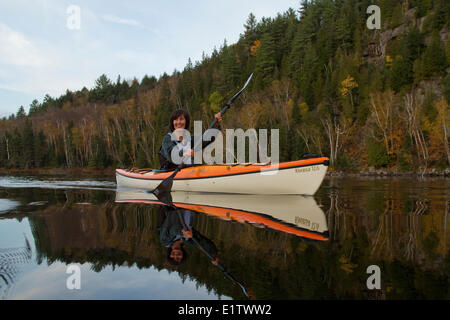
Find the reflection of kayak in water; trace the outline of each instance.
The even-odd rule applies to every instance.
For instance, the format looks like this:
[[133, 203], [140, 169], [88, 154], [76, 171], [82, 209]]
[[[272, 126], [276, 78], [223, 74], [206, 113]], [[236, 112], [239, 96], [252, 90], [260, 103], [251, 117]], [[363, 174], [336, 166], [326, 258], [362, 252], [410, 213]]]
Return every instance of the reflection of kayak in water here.
[[[184, 168], [177, 173], [173, 180], [172, 191], [230, 193], [253, 194], [294, 194], [313, 195], [321, 185], [328, 168], [328, 157], [319, 157], [289, 162], [285, 162], [274, 165], [252, 164], [205, 165]], [[117, 188], [131, 188], [153, 190], [165, 179], [171, 175], [174, 171], [146, 170], [132, 170], [116, 169]]]
[[[249, 223], [311, 239], [324, 241], [328, 240], [328, 231], [325, 214], [317, 204], [313, 197], [307, 197], [296, 195], [250, 195], [228, 194], [173, 192], [171, 194], [173, 205], [177, 207], [194, 211], [226, 220], [236, 221], [242, 223]], [[123, 203], [144, 203], [164, 205], [154, 194], [141, 190], [116, 190], [116, 202]]]

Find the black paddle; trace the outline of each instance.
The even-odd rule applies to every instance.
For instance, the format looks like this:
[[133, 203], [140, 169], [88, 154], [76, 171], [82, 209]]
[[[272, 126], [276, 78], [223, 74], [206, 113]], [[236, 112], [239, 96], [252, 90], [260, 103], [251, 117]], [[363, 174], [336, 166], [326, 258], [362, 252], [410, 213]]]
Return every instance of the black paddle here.
[[[157, 196], [163, 193], [165, 193], [169, 192], [170, 194], [173, 184], [173, 180], [177, 173], [183, 168], [183, 164], [180, 164], [169, 177], [163, 180], [152, 192]], [[242, 93], [249, 83], [253, 75], [252, 73], [241, 90], [234, 95], [227, 103], [224, 108], [219, 112], [221, 116], [229, 109], [231, 105], [238, 96]], [[215, 127], [217, 123], [218, 119], [216, 117], [209, 127], [209, 129], [211, 129]], [[197, 145], [193, 148], [196, 149]]]
[[[224, 267], [218, 263], [217, 262], [217, 266], [224, 274], [224, 275], [235, 283], [240, 287], [244, 294], [248, 299], [250, 298], [244, 286], [235, 279], [232, 275], [228, 273]], [[194, 243], [198, 246], [203, 253], [206, 254], [211, 261], [214, 261], [215, 259], [212, 255], [203, 248], [194, 236], [190, 239], [192, 239]], [[181, 214], [179, 210], [177, 210], [177, 213], [184, 230], [188, 230], [188, 229]]]
[[[220, 115], [222, 116], [230, 107], [231, 105], [238, 96], [242, 93], [249, 83], [253, 75], [252, 73], [249, 78], [247, 80], [242, 89], [233, 96], [227, 103], [224, 108], [220, 111]], [[211, 129], [215, 127], [217, 123], [217, 119], [216, 117], [210, 126], [209, 129]]]
[[161, 195], [167, 194], [171, 192], [173, 181], [174, 176], [182, 169], [183, 165], [181, 164], [180, 164], [169, 177], [163, 180], [152, 192], [154, 194], [158, 197]]

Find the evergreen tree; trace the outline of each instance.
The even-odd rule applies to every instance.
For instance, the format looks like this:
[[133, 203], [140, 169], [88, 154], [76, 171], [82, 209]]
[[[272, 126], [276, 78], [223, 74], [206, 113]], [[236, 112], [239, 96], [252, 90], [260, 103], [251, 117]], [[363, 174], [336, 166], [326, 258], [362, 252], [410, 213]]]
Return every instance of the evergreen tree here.
[[23, 155], [22, 157], [23, 167], [28, 168], [33, 167], [34, 165], [34, 135], [31, 121], [28, 119], [26, 119], [23, 131], [21, 149], [22, 147]]
[[37, 99], [34, 99], [30, 105], [29, 111], [28, 115], [32, 115], [38, 112], [39, 112], [40, 106], [40, 105]]
[[115, 86], [114, 87], [114, 97], [113, 102], [114, 104], [117, 103], [121, 102], [120, 92], [121, 86], [121, 78], [119, 73]]
[[172, 112], [173, 108], [172, 104], [170, 100], [170, 90], [168, 82], [168, 75], [164, 74], [160, 79], [161, 91], [159, 102], [159, 109], [156, 115], [156, 126], [158, 127], [157, 132], [166, 132], [167, 128], [167, 124], [169, 123], [170, 115]]
[[384, 144], [379, 142], [374, 139], [369, 139], [367, 146], [368, 164], [377, 168], [386, 167], [389, 163], [389, 157], [385, 148]]
[[102, 74], [95, 82], [95, 86], [93, 90], [90, 91], [89, 100], [92, 101], [112, 102], [114, 98], [113, 94], [114, 92], [114, 87], [111, 82], [105, 74]]
[[323, 18], [321, 27], [317, 35], [317, 42], [316, 46], [321, 49], [318, 52], [320, 64], [324, 65], [328, 64], [333, 57], [337, 46], [336, 31], [336, 25], [337, 9], [334, 1], [330, 0], [325, 1], [322, 15]]
[[299, 86], [301, 95], [309, 106], [313, 106], [315, 103], [313, 85], [317, 78], [321, 76], [317, 71], [317, 63], [318, 61], [316, 52], [312, 44], [308, 43], [305, 49], [305, 53], [301, 69], [298, 74], [299, 80]]
[[274, 56], [277, 68], [279, 69], [281, 66], [281, 61], [285, 50], [284, 47], [286, 45], [284, 41], [284, 37], [286, 33], [287, 24], [286, 17], [278, 14], [271, 24], [271, 32], [274, 43], [276, 48]]
[[130, 87], [127, 81], [123, 80], [119, 87], [119, 95], [118, 102], [124, 101], [129, 99], [131, 98], [131, 94]]
[[13, 132], [10, 139], [8, 144], [10, 157], [8, 165], [13, 167], [20, 168], [22, 163], [21, 159], [22, 159], [23, 152], [22, 143], [22, 139], [17, 127], [16, 127]]
[[432, 123], [433, 123], [438, 115], [438, 112], [434, 105], [434, 103], [437, 99], [436, 95], [431, 90], [427, 90], [425, 93], [423, 104], [421, 109], [421, 113]]
[[448, 104], [450, 105], [450, 72], [443, 80], [443, 92], [444, 96], [446, 99]]
[[245, 31], [245, 37], [249, 43], [251, 43], [257, 39], [256, 31], [257, 21], [255, 15], [252, 13], [250, 13], [246, 22], [244, 25]]
[[149, 77], [146, 75], [145, 75], [142, 80], [141, 83], [141, 87], [143, 91], [147, 91], [153, 89], [156, 85], [157, 81], [156, 77], [153, 76]]
[[303, 17], [307, 14], [307, 9], [308, 11], [309, 5], [308, 0], [301, 0], [301, 2], [299, 12], [300, 16]]
[[306, 48], [310, 46], [315, 42], [317, 36], [317, 32], [316, 28], [320, 23], [321, 18], [320, 16], [318, 7], [314, 6], [310, 6], [306, 0], [302, 4], [302, 8], [300, 11], [301, 18], [296, 31], [292, 44], [291, 51], [289, 55], [289, 63], [290, 71], [289, 76], [294, 77], [294, 78], [298, 76], [298, 72], [300, 72], [301, 67]]
[[232, 91], [237, 84], [239, 77], [240, 71], [239, 73], [239, 68], [235, 52], [233, 47], [226, 47], [223, 49], [222, 60], [222, 70], [225, 80], [226, 88]]
[[419, 57], [423, 50], [424, 45], [424, 41], [423, 36], [417, 28], [415, 27], [410, 30], [406, 36], [404, 42], [404, 51], [403, 55], [406, 60], [412, 65], [414, 61], [415, 60]]
[[394, 91], [398, 92], [402, 87], [411, 83], [413, 79], [413, 74], [412, 65], [405, 59], [401, 56], [397, 56], [395, 59], [391, 69], [391, 86]]
[[281, 56], [281, 76], [287, 77], [291, 74], [289, 66], [290, 62], [289, 58], [292, 48], [292, 44], [294, 40], [296, 32], [298, 26], [298, 22], [294, 10], [289, 9], [285, 15], [287, 22], [286, 30], [283, 37], [282, 42], [278, 50]]
[[447, 60], [445, 52], [441, 44], [439, 38], [439, 34], [435, 33], [432, 38], [430, 45], [426, 49], [423, 55], [422, 61], [423, 65], [423, 74], [425, 78], [428, 78], [435, 74], [440, 74], [446, 70], [447, 64]]
[[350, 47], [351, 49], [353, 37], [352, 36], [353, 32], [351, 22], [348, 16], [348, 12], [341, 12], [341, 14], [336, 23], [336, 35], [337, 45], [342, 48], [343, 48], [346, 53]]
[[16, 115], [17, 118], [22, 118], [26, 116], [26, 114], [23, 106], [20, 106]]
[[432, 0], [416, 0], [415, 3], [416, 7], [417, 5], [416, 13], [416, 17], [419, 18], [425, 16], [427, 13], [432, 7]]
[[[182, 73], [182, 77], [176, 77], [179, 78], [180, 92], [180, 98], [184, 105], [192, 105], [193, 101], [195, 98], [196, 94], [194, 90], [193, 70], [194, 68], [190, 57], [187, 64], [184, 69]], [[168, 94], [170, 100], [170, 93], [166, 93]], [[164, 91], [166, 89], [164, 86]], [[165, 82], [164, 85], [165, 86]]]
[[139, 82], [136, 77], [131, 81], [130, 92], [130, 96], [134, 98], [137, 98], [137, 95], [139, 87]]
[[256, 72], [257, 80], [260, 86], [263, 87], [267, 85], [271, 81], [276, 65], [275, 54], [276, 50], [275, 43], [271, 34], [267, 33], [262, 36], [261, 42], [261, 46], [257, 55]]
[[7, 144], [7, 138], [8, 140], [7, 134], [7, 130], [2, 137], [1, 135], [0, 138], [0, 167], [5, 167], [7, 164], [8, 155]]
[[302, 121], [302, 116], [300, 110], [300, 108], [297, 102], [295, 102], [293, 106], [292, 111], [291, 117], [295, 126], [300, 126]]
[[48, 153], [48, 151], [46, 147], [46, 139], [44, 133], [41, 128], [38, 134], [34, 136], [34, 163], [35, 167], [42, 167], [46, 165], [46, 161], [45, 160]]
[[55, 107], [54, 102], [55, 102], [53, 98], [48, 94], [47, 93], [44, 97], [43, 101], [40, 107], [40, 111], [44, 112], [48, 110], [53, 107]]

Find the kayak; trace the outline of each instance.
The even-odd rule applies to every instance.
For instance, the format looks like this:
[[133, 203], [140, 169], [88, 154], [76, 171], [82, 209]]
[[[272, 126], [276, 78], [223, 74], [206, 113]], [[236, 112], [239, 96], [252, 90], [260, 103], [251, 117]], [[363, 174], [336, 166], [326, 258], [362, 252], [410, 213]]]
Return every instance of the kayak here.
[[[177, 208], [189, 210], [224, 220], [251, 224], [257, 227], [267, 228], [313, 240], [328, 241], [328, 229], [325, 214], [317, 204], [314, 198], [309, 196], [289, 195], [249, 195], [179, 192], [171, 192], [171, 203]], [[160, 205], [168, 205], [153, 194], [142, 190], [123, 190], [117, 189], [115, 202], [120, 203], [132, 203]]]
[[[236, 164], [202, 165], [183, 168], [174, 177], [171, 191], [201, 192], [251, 194], [288, 194], [313, 195], [321, 185], [328, 168], [329, 159], [325, 157], [313, 158], [275, 164]], [[165, 179], [169, 177], [173, 172], [150, 169], [116, 169], [117, 188], [129, 188], [153, 190]]]

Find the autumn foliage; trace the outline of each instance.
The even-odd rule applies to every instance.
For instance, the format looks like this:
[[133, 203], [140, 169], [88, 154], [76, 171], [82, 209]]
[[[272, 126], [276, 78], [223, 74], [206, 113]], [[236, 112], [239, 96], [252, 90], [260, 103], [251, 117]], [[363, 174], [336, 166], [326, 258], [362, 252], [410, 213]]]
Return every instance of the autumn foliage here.
[[[365, 26], [367, 1], [359, 0], [330, 1], [320, 0], [311, 2], [303, 1], [298, 12], [291, 9], [273, 18], [263, 18], [258, 22], [251, 13], [238, 42], [229, 46], [226, 42], [218, 49], [193, 64], [190, 58], [183, 71], [174, 71], [172, 75], [129, 80], [119, 78], [114, 82], [103, 75], [99, 77], [94, 88], [69, 91], [56, 99], [46, 95], [41, 103], [34, 99], [27, 114], [22, 106], [17, 113], [0, 121], [0, 167], [12, 168], [53, 167], [159, 167], [157, 154], [163, 135], [167, 132], [170, 113], [177, 108], [186, 108], [194, 120], [202, 120], [205, 128], [213, 120], [213, 115], [242, 85], [252, 72], [256, 77], [224, 118], [223, 128], [278, 128], [280, 132], [280, 161], [299, 159], [304, 153], [316, 153], [330, 157], [332, 167], [350, 170], [363, 170], [373, 166], [404, 170], [444, 169], [450, 165], [449, 141], [449, 102], [450, 82], [446, 71], [449, 64], [449, 41], [441, 36], [449, 27], [448, 0], [429, 1], [433, 5], [423, 9], [419, 1], [380, 1], [381, 12], [396, 12], [395, 16], [385, 14], [381, 31], [368, 30]], [[404, 26], [404, 32], [381, 44], [380, 35], [390, 34], [399, 26]], [[417, 24], [424, 16], [427, 23]]]

